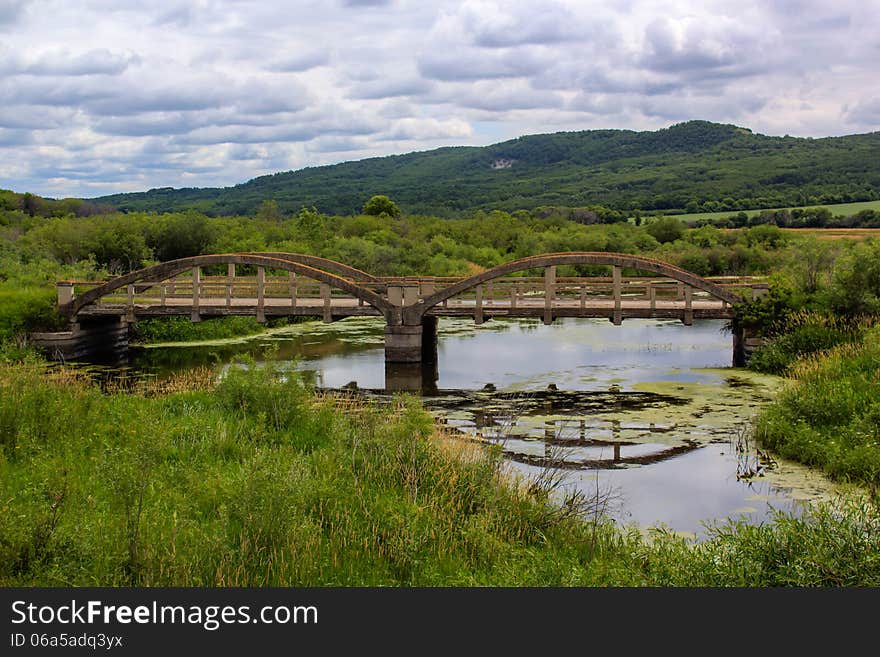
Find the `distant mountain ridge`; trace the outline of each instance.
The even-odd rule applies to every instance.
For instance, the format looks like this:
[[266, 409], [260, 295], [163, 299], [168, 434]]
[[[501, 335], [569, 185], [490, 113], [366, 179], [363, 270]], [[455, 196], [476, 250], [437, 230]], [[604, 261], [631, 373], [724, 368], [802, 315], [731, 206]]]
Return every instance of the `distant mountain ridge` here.
[[294, 212], [303, 207], [314, 207], [327, 214], [359, 213], [365, 201], [375, 194], [389, 195], [408, 213], [452, 216], [481, 209], [518, 210], [550, 205], [573, 207], [600, 205], [617, 209], [712, 211], [880, 199], [880, 132], [825, 138], [774, 137], [757, 134], [746, 128], [703, 121], [689, 121], [656, 131], [598, 130], [531, 135], [483, 147], [446, 147], [428, 151], [380, 157], [266, 175], [229, 188], [161, 188], [138, 193], [116, 194], [93, 199], [125, 211], [175, 211], [193, 209], [214, 215], [253, 213], [263, 200], [275, 200], [282, 212]]

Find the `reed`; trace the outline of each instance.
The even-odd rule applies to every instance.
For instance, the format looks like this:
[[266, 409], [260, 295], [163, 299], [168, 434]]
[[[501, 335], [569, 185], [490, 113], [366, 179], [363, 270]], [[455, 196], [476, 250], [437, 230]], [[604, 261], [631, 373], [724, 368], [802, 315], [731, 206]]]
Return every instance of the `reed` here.
[[[0, 367], [0, 585], [47, 586], [429, 586], [542, 586], [813, 583], [880, 583], [877, 547], [880, 537], [875, 516], [838, 514], [782, 518], [771, 527], [730, 526], [698, 546], [668, 534], [645, 540], [639, 531], [621, 529], [599, 515], [584, 517], [557, 510], [552, 501], [506, 475], [500, 452], [439, 429], [415, 399], [400, 396], [387, 406], [314, 393], [305, 382], [276, 364], [235, 366], [216, 379], [201, 375], [150, 390], [103, 389], [87, 375], [33, 361]], [[783, 543], [790, 568], [776, 559]]]

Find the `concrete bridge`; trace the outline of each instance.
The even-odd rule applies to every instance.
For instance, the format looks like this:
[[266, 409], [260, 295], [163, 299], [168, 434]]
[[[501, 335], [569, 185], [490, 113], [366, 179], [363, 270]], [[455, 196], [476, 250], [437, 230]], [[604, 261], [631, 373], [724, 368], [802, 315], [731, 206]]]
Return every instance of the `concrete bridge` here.
[[[626, 318], [674, 318], [688, 325], [701, 318], [733, 319], [737, 302], [766, 294], [768, 284], [748, 277], [705, 278], [661, 261], [628, 254], [589, 252], [550, 253], [516, 260], [464, 278], [422, 277], [377, 277], [345, 264], [315, 256], [274, 252], [204, 255], [166, 262], [99, 283], [67, 281], [57, 282], [59, 311], [70, 320], [70, 330], [61, 334], [34, 334], [34, 342], [73, 358], [103, 346], [121, 346], [129, 324], [143, 318], [183, 315], [195, 320], [226, 315], [253, 315], [261, 322], [273, 316], [317, 316], [328, 322], [351, 316], [382, 316], [385, 320], [385, 354], [387, 363], [436, 363], [436, 329], [438, 317], [473, 317], [477, 324], [495, 317], [538, 317], [547, 325], [557, 317], [606, 318], [618, 326]], [[559, 276], [557, 267], [570, 266], [602, 272], [596, 276]], [[742, 346], [742, 335], [734, 335], [734, 363]]]

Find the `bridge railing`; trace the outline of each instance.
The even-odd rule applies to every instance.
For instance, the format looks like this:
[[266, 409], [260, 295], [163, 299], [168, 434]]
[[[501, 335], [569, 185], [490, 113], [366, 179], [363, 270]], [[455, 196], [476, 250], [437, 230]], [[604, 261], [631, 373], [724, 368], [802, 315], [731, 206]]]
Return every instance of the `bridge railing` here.
[[[218, 275], [196, 276], [188, 271], [161, 281], [140, 281], [118, 289], [96, 300], [96, 305], [122, 305], [130, 308], [136, 305], [160, 306], [201, 305], [264, 305], [273, 300], [288, 301], [290, 306], [328, 306], [343, 300], [354, 304], [355, 297], [321, 282], [289, 272], [282, 275], [259, 268], [255, 276]], [[672, 302], [689, 304], [712, 297], [709, 293], [694, 289], [679, 281], [658, 277], [621, 277], [616, 284], [614, 277], [564, 277], [506, 276], [478, 285], [442, 302], [443, 308], [459, 304], [485, 306], [505, 305], [514, 308], [517, 304], [567, 302], [583, 306], [599, 300], [646, 301], [652, 306]], [[458, 277], [387, 277], [371, 281], [356, 281], [361, 287], [391, 298], [390, 289], [409, 289], [395, 303], [411, 303], [459, 282]], [[708, 280], [747, 299], [767, 294], [768, 286], [765, 280], [752, 277], [709, 277]], [[103, 284], [95, 281], [66, 281], [59, 284], [59, 304], [69, 302], [75, 295]], [[619, 285], [619, 296], [615, 298], [615, 285]]]

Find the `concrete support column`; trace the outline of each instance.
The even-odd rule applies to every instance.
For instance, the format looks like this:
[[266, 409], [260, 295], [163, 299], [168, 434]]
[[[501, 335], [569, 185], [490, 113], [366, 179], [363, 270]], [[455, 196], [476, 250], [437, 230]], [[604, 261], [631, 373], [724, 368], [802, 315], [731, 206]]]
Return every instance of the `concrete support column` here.
[[231, 307], [234, 294], [234, 284], [236, 273], [236, 265], [233, 263], [229, 263], [227, 267], [226, 303], [227, 308]]
[[549, 266], [545, 268], [544, 281], [544, 290], [545, 302], [543, 322], [546, 326], [553, 322], [552, 304], [555, 297], [556, 279], [556, 266]]
[[422, 346], [423, 326], [391, 325], [385, 325], [385, 361], [393, 363], [422, 363]]
[[736, 325], [732, 330], [732, 367], [745, 367], [747, 364], [744, 346], [744, 329]]
[[614, 266], [612, 274], [613, 294], [613, 299], [614, 305], [612, 317], [612, 321], [614, 325], [621, 325], [622, 321], [622, 312], [621, 308], [622, 292], [621, 268], [618, 266]]
[[199, 310], [199, 302], [201, 282], [200, 281], [200, 267], [197, 266], [192, 268], [192, 302], [191, 321], [196, 322], [200, 322], [201, 318]]
[[72, 302], [74, 298], [74, 284], [70, 281], [62, 281], [57, 283], [56, 282], [57, 302], [59, 306], [63, 306]]
[[422, 319], [422, 354], [421, 361], [424, 363], [436, 363], [438, 359], [438, 354], [437, 345], [438, 347], [437, 334], [438, 318], [434, 316], [424, 316]]
[[257, 267], [257, 303], [256, 318], [259, 323], [263, 323], [266, 321], [265, 316], [264, 303], [265, 305], [265, 268], [260, 266], [261, 267]]
[[693, 323], [693, 310], [692, 303], [693, 289], [690, 285], [686, 285], [684, 290], [685, 302], [685, 309], [683, 319], [683, 324], [690, 327]]
[[323, 315], [322, 319], [326, 324], [332, 322], [331, 297], [331, 290], [329, 284], [324, 283], [320, 283], [320, 296], [323, 302]]

